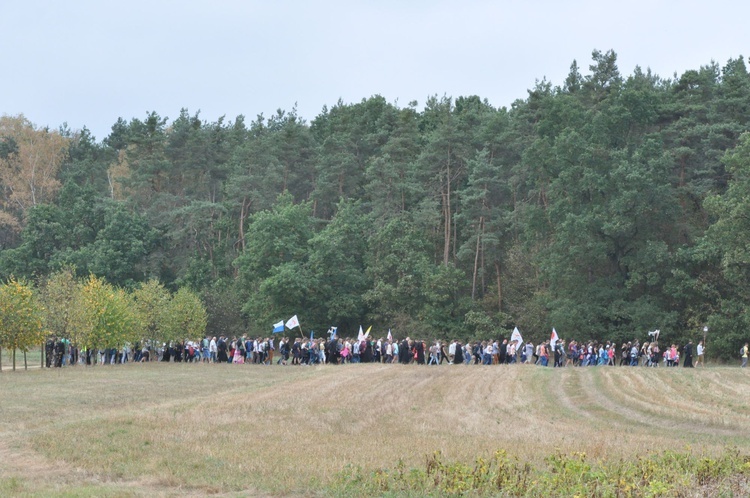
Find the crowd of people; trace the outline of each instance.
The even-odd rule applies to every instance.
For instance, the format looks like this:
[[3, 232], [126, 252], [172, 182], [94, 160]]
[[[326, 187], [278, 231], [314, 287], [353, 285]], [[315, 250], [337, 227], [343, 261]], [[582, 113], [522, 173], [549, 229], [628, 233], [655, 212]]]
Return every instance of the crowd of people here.
[[[370, 363], [439, 365], [444, 363], [485, 365], [504, 364], [534, 364], [546, 367], [622, 366], [675, 367], [681, 364], [685, 367], [705, 366], [705, 345], [701, 340], [694, 349], [692, 341], [679, 348], [675, 343], [661, 349], [657, 341], [636, 341], [624, 343], [618, 348], [614, 342], [583, 342], [559, 340], [549, 340], [536, 344], [509, 339], [461, 342], [456, 340], [427, 342], [408, 338], [398, 341], [388, 338], [292, 338], [271, 336], [254, 338], [205, 337], [197, 341], [187, 340], [175, 343], [162, 343], [158, 348], [147, 342], [143, 345], [127, 346], [120, 349], [79, 350], [66, 339], [49, 338], [45, 346], [47, 367], [74, 364], [100, 365], [133, 362], [161, 361], [165, 362], [300, 365]], [[743, 367], [747, 364], [748, 344], [743, 349]]]

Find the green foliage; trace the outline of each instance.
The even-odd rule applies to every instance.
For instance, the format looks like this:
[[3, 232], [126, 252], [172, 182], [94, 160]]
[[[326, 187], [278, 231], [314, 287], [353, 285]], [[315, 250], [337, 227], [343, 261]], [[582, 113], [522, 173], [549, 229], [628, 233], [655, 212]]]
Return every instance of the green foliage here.
[[141, 328], [144, 334], [144, 339], [150, 340], [152, 344], [158, 344], [167, 340], [167, 333], [165, 330], [165, 316], [171, 297], [169, 292], [161, 283], [154, 279], [147, 281], [139, 285], [132, 293], [136, 310], [137, 310]]
[[[5, 194], [0, 203], [0, 276], [41, 279], [69, 266], [130, 290], [154, 277], [172, 291], [188, 285], [204, 298], [211, 318], [222, 322], [210, 330], [264, 330], [283, 317], [299, 314], [306, 327], [325, 329], [334, 323], [347, 330], [365, 322], [439, 338], [467, 338], [476, 333], [504, 335], [516, 323], [531, 340], [544, 337], [552, 325], [567, 337], [622, 341], [659, 327], [666, 341], [684, 343], [709, 323], [713, 354], [729, 357], [746, 334], [745, 306], [748, 300], [746, 201], [750, 121], [750, 79], [744, 58], [731, 59], [722, 67], [715, 62], [667, 80], [637, 66], [631, 75], [620, 74], [615, 51], [594, 51], [586, 74], [575, 60], [560, 87], [540, 80], [509, 108], [496, 109], [477, 96], [430, 96], [421, 110], [414, 101], [402, 108], [378, 95], [350, 104], [339, 101], [307, 123], [294, 110], [259, 116], [246, 126], [244, 117], [207, 122], [183, 109], [173, 122], [151, 111], [142, 119], [118, 119], [108, 137], [98, 144], [86, 129], [56, 137], [62, 163], [45, 184], [49, 195], [41, 203], [14, 193], [20, 177], [9, 169], [1, 181]], [[19, 151], [35, 142], [19, 138], [25, 133], [39, 134], [23, 117], [5, 119], [15, 127], [0, 137], [0, 161], [21, 166]]]
[[246, 238], [246, 250], [236, 259], [235, 263], [247, 295], [247, 301], [243, 308], [253, 324], [261, 330], [265, 330], [281, 316], [291, 316], [303, 309], [309, 309], [307, 298], [311, 285], [307, 265], [309, 242], [313, 234], [313, 227], [309, 204], [293, 204], [291, 194], [282, 194], [272, 210], [257, 213], [248, 227]]
[[161, 317], [162, 321], [161, 331], [167, 341], [181, 341], [185, 339], [195, 340], [204, 337], [207, 324], [207, 315], [205, 307], [197, 294], [187, 288], [180, 288], [167, 303]]
[[204, 288], [202, 298], [206, 308], [207, 318], [207, 334], [213, 337], [225, 336], [232, 337], [239, 337], [247, 331], [247, 318], [242, 312], [242, 308], [245, 301], [240, 287], [235, 280], [218, 280], [214, 285]]
[[557, 452], [545, 458], [543, 464], [524, 462], [511, 456], [504, 450], [497, 451], [491, 458], [478, 457], [472, 464], [445, 461], [440, 451], [426, 457], [425, 467], [407, 469], [401, 461], [394, 468], [366, 471], [361, 468], [350, 466], [340, 473], [331, 485], [331, 490], [338, 495], [347, 496], [466, 496], [586, 496], [595, 497], [618, 496], [643, 497], [691, 495], [700, 491], [731, 495], [741, 494], [750, 476], [750, 458], [735, 449], [731, 449], [717, 458], [684, 452], [666, 451], [639, 456], [633, 461], [592, 459], [580, 452], [567, 453]]
[[737, 345], [747, 340], [747, 331], [750, 324], [747, 319], [747, 304], [750, 299], [750, 250], [747, 245], [750, 235], [750, 221], [747, 216], [750, 211], [750, 133], [745, 133], [736, 148], [727, 152], [723, 160], [732, 176], [727, 189], [722, 195], [715, 195], [705, 199], [706, 208], [717, 219], [708, 229], [701, 243], [707, 250], [713, 250], [718, 256], [719, 269], [729, 291], [724, 293], [719, 300], [718, 307], [709, 318], [714, 332], [716, 347], [726, 356], [731, 357], [736, 356]]
[[117, 204], [111, 204], [105, 212], [105, 226], [98, 232], [94, 243], [87, 247], [83, 254], [89, 258], [88, 268], [91, 272], [102, 276], [115, 285], [126, 287], [133, 287], [137, 282], [142, 281], [146, 273], [145, 259], [153, 246], [156, 233], [145, 221], [142, 217], [127, 210], [124, 206]]
[[[427, 276], [434, 268], [428, 255], [430, 247], [429, 234], [427, 227], [409, 213], [404, 213], [390, 219], [371, 236], [367, 264], [368, 277], [374, 285], [364, 293], [365, 302], [376, 311], [375, 315], [376, 321], [392, 323], [400, 317], [408, 317], [416, 322], [425, 303], [424, 295], [422, 291]], [[398, 326], [410, 326], [416, 323], [402, 323]]]
[[126, 343], [134, 342], [140, 339], [142, 335], [141, 326], [132, 297], [124, 291], [95, 276], [92, 275], [80, 285], [80, 292], [83, 309], [81, 346], [90, 349], [117, 348]]
[[70, 340], [73, 345], [80, 345], [85, 329], [85, 311], [81, 297], [81, 284], [77, 281], [74, 268], [66, 267], [50, 275], [43, 283], [40, 288], [41, 299], [44, 304], [44, 322], [47, 330], [60, 338], [65, 338]]
[[11, 278], [10, 280], [0, 286], [0, 348], [13, 350], [17, 349], [26, 352], [31, 348], [42, 343], [43, 335], [42, 308], [32, 288], [28, 283]]
[[325, 327], [326, 323], [337, 324], [345, 329], [364, 322], [367, 308], [362, 295], [373, 286], [365, 271], [370, 218], [364, 212], [360, 203], [342, 201], [337, 207], [337, 214], [324, 228], [312, 237], [309, 243], [311, 252], [308, 263], [312, 285], [310, 302], [324, 309], [324, 315], [319, 318], [317, 327]]

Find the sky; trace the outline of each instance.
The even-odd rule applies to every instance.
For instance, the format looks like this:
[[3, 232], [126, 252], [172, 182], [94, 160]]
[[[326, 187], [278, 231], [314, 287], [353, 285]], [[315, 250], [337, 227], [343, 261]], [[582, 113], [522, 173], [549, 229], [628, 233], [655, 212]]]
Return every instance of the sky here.
[[38, 127], [88, 128], [99, 142], [106, 137], [119, 117], [144, 119], [149, 111], [174, 120], [183, 108], [211, 123], [223, 116], [232, 121], [241, 113], [248, 121], [296, 107], [298, 115], [309, 121], [339, 101], [353, 103], [377, 94], [402, 107], [416, 100], [420, 109], [429, 96], [479, 96], [495, 107], [508, 107], [517, 99], [525, 99], [537, 80], [545, 78], [554, 85], [561, 85], [574, 59], [587, 75], [593, 49], [616, 51], [620, 73], [627, 77], [637, 65], [667, 79], [715, 61], [722, 67], [731, 57], [750, 56], [750, 1], [597, 1], [579, 0], [473, 1], [381, 0], [377, 1], [137, 0], [118, 2], [107, 0], [0, 0], [0, 115], [23, 115]]

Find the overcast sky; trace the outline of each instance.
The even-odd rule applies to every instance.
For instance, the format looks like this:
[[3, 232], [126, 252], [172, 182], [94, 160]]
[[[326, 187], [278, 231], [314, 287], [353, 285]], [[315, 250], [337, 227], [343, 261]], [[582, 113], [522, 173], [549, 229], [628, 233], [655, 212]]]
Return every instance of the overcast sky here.
[[415, 99], [421, 106], [429, 95], [478, 95], [497, 107], [509, 106], [544, 76], [556, 86], [562, 83], [574, 58], [586, 75], [592, 49], [615, 49], [621, 74], [628, 76], [637, 64], [667, 78], [715, 61], [723, 66], [730, 57], [750, 56], [750, 1], [585, 1], [581, 0], [471, 1], [381, 0], [377, 1], [137, 0], [118, 1], [96, 0], [0, 0], [0, 114], [23, 114], [36, 125], [56, 128], [66, 121], [73, 130], [87, 126], [99, 141], [106, 137], [117, 118], [142, 118], [152, 110], [173, 120], [183, 107], [211, 122], [223, 115], [232, 120], [241, 113], [251, 120], [261, 112], [267, 116], [279, 109], [290, 110], [296, 103], [299, 114], [308, 121], [340, 99], [349, 104], [378, 93], [403, 107]]

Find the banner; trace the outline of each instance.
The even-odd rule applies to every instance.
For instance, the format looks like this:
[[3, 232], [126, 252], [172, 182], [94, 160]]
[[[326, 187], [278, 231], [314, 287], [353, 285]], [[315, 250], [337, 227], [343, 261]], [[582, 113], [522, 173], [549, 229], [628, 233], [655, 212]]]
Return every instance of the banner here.
[[289, 319], [285, 324], [287, 328], [292, 329], [296, 327], [299, 327], [299, 323], [297, 315], [295, 315]]
[[274, 324], [273, 327], [273, 333], [279, 333], [284, 331], [284, 322], [283, 320], [279, 322]]
[[523, 343], [523, 340], [520, 332], [518, 328], [516, 327], [515, 327], [512, 334], [511, 338], [511, 342], [517, 341], [517, 345], [516, 347], [520, 349]]

